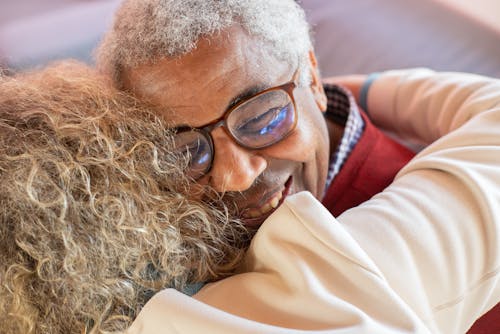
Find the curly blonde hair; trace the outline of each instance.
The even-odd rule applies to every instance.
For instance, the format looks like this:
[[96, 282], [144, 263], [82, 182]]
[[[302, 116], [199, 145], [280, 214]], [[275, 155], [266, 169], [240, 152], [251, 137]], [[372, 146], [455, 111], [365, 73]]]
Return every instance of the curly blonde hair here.
[[184, 288], [189, 283], [215, 280], [231, 273], [242, 256], [250, 236], [244, 225], [229, 218], [227, 212], [198, 202], [190, 197], [189, 181], [183, 175], [184, 160], [171, 152], [172, 137], [165, 124], [132, 98], [111, 88], [107, 81], [83, 64], [65, 62], [38, 72], [20, 75], [13, 78], [0, 76], [0, 231], [0, 333], [109, 333], [125, 330], [150, 296], [164, 287]]

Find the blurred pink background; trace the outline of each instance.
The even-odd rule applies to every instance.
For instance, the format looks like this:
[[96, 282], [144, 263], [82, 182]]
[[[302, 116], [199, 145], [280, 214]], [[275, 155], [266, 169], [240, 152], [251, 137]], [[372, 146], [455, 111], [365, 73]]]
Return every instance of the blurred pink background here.
[[[322, 73], [328, 75], [355, 73], [366, 73], [394, 68], [411, 67], [429, 67], [439, 70], [465, 71], [500, 77], [500, 0], [348, 0], [301, 0], [310, 21], [313, 25], [315, 45]], [[92, 51], [111, 22], [113, 13], [120, 0], [0, 0], [0, 65], [14, 69], [23, 69], [44, 65], [53, 60], [64, 58], [76, 58], [92, 64]]]

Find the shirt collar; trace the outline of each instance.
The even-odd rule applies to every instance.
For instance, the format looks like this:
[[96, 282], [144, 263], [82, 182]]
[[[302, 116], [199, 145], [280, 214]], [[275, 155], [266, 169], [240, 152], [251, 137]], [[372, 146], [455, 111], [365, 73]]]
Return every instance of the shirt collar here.
[[329, 187], [347, 159], [357, 143], [363, 132], [365, 124], [361, 116], [360, 111], [350, 91], [343, 87], [333, 84], [325, 84], [324, 88], [327, 99], [327, 109], [325, 113], [325, 118], [344, 127], [344, 132], [337, 148], [330, 158], [329, 166], [325, 188], [325, 192]]

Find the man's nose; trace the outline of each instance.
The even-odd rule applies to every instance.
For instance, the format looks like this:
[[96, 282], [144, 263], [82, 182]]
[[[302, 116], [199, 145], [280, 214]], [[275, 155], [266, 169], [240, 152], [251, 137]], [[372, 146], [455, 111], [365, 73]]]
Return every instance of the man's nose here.
[[260, 174], [267, 168], [267, 162], [265, 158], [253, 151], [245, 148], [236, 143], [221, 127], [213, 131], [212, 135], [214, 143], [214, 159], [212, 167], [209, 173], [210, 179], [210, 184], [217, 192], [238, 191], [244, 191], [251, 187]]

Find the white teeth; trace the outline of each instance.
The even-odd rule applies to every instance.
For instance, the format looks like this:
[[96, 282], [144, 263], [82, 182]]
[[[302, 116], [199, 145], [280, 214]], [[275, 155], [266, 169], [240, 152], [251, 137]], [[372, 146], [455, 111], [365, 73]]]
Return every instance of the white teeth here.
[[270, 203], [266, 203], [265, 205], [261, 207], [259, 211], [262, 213], [260, 214], [264, 214], [268, 212], [272, 209], [272, 207]]
[[275, 209], [278, 205], [283, 195], [282, 192], [280, 192], [275, 196], [268, 202], [260, 208], [255, 208], [247, 210], [244, 214], [245, 217], [254, 218], [256, 218], [262, 215], [267, 213], [273, 209]]
[[274, 197], [270, 203], [270, 204], [272, 208], [276, 208], [278, 206], [280, 199], [281, 198], [275, 197]]

